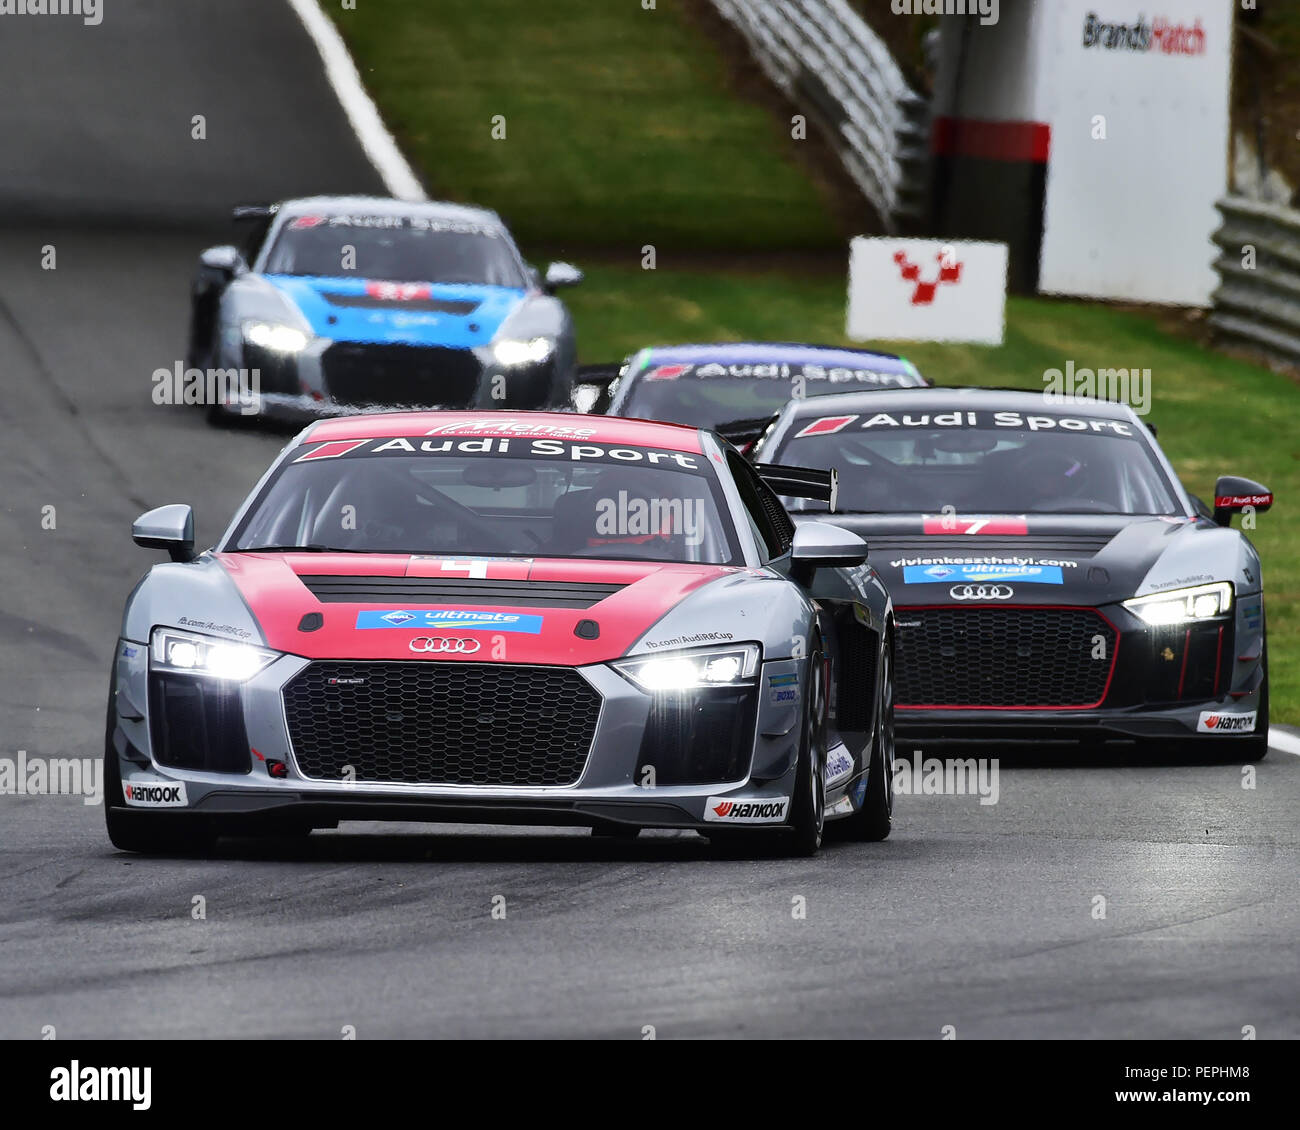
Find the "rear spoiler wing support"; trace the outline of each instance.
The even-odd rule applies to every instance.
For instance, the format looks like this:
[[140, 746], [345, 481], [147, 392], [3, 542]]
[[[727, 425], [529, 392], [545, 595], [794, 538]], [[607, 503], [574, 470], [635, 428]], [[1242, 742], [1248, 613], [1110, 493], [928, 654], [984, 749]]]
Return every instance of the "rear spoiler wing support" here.
[[835, 512], [837, 508], [838, 492], [838, 476], [835, 469], [824, 470], [773, 464], [754, 464], [760, 478], [777, 493], [785, 496], [827, 502], [830, 511]]

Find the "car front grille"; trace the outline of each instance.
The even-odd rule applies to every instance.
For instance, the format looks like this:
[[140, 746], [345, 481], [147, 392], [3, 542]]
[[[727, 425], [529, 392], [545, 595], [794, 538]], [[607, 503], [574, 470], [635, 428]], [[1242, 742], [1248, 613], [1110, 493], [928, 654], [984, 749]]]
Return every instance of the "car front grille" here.
[[283, 698], [291, 745], [300, 771], [308, 778], [335, 782], [351, 778], [356, 782], [517, 787], [564, 786], [576, 783], [584, 769], [596, 729], [602, 698], [575, 670], [569, 668], [427, 661], [372, 662], [318, 661], [310, 664], [284, 687]]
[[944, 555], [954, 555], [960, 558], [975, 554], [1022, 554], [1029, 553], [1069, 559], [1076, 557], [1086, 558], [1094, 556], [1107, 546], [1115, 535], [1108, 533], [1085, 534], [1006, 535], [899, 535], [891, 534], [867, 535], [873, 553], [880, 555], [916, 555], [929, 559]]
[[1106, 693], [1116, 654], [1119, 633], [1095, 610], [1022, 607], [906, 608], [896, 609], [896, 703], [901, 708], [1081, 708], [1099, 705]]
[[439, 347], [351, 343], [334, 343], [321, 356], [326, 393], [338, 402], [359, 405], [468, 407], [474, 402], [482, 366], [471, 350]]

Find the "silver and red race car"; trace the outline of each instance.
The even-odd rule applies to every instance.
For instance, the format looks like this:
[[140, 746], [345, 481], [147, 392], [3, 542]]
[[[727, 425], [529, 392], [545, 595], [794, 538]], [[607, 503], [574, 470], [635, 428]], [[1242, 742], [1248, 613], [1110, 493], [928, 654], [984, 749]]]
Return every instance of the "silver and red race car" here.
[[132, 528], [136, 543], [168, 551], [127, 600], [109, 693], [106, 756], [107, 824], [114, 845], [136, 851], [197, 850], [222, 833], [303, 833], [350, 819], [565, 824], [626, 836], [646, 827], [696, 830], [713, 838], [805, 855], [818, 849], [827, 819], [860, 839], [882, 839], [891, 831], [893, 758], [892, 607], [859, 537], [823, 522], [794, 526], [775, 494], [832, 499], [834, 473], [753, 467], [717, 435], [691, 427], [570, 414], [410, 412], [341, 418], [312, 424], [279, 455], [213, 549], [195, 555], [190, 507], [172, 504], [147, 513]]

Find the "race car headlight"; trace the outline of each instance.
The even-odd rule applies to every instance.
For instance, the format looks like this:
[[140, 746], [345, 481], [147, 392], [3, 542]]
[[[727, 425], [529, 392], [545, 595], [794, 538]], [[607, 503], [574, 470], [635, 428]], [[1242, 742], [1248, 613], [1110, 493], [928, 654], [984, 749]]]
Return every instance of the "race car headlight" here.
[[665, 654], [620, 661], [612, 665], [623, 675], [643, 690], [653, 693], [668, 693], [708, 687], [731, 687], [749, 684], [758, 668], [760, 653], [759, 645], [751, 644]]
[[1194, 621], [1211, 619], [1225, 615], [1232, 607], [1233, 587], [1228, 581], [1179, 589], [1130, 599], [1123, 602], [1125, 607], [1150, 625], [1171, 625]]
[[509, 339], [496, 342], [492, 346], [493, 357], [500, 365], [511, 366], [539, 363], [546, 360], [555, 348], [555, 340], [545, 337], [535, 337], [527, 340], [515, 340]]
[[278, 353], [297, 353], [306, 348], [309, 342], [309, 336], [301, 330], [283, 324], [258, 321], [248, 321], [243, 324], [243, 335], [246, 343], [265, 348]]
[[152, 669], [162, 670], [243, 682], [256, 674], [277, 658], [277, 653], [247, 644], [204, 636], [175, 629], [159, 627], [154, 629], [151, 639]]

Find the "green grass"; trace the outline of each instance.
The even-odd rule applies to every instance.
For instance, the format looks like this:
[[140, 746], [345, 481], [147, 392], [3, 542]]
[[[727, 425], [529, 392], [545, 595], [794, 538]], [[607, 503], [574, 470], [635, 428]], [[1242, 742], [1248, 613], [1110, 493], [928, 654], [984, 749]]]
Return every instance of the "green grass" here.
[[[385, 120], [434, 195], [493, 207], [505, 218], [526, 250], [592, 247], [721, 250], [778, 250], [836, 247], [840, 238], [819, 190], [798, 162], [788, 126], [728, 90], [724, 63], [712, 41], [682, 15], [679, 0], [659, 0], [654, 10], [643, 10], [638, 0], [363, 0], [351, 11], [328, 5]], [[506, 139], [492, 139], [495, 115], [505, 117]]]
[[[1213, 353], [1194, 341], [1167, 331], [1155, 315], [1096, 305], [1030, 298], [1011, 298], [1005, 345], [994, 347], [872, 342], [910, 357], [926, 375], [940, 384], [990, 384], [1042, 389], [1044, 371], [1072, 359], [1077, 367], [1126, 367], [1151, 369], [1151, 421], [1159, 427], [1161, 442], [1190, 491], [1209, 498], [1218, 474], [1241, 473], [1271, 486], [1280, 501], [1248, 533], [1263, 557], [1267, 596], [1273, 718], [1300, 724], [1300, 539], [1295, 522], [1300, 489], [1300, 389], [1294, 380], [1264, 367]], [[753, 338], [852, 344], [843, 335], [846, 279], [840, 272], [654, 271], [588, 264], [588, 281], [568, 298], [577, 322], [583, 361], [616, 360], [646, 344]]]

